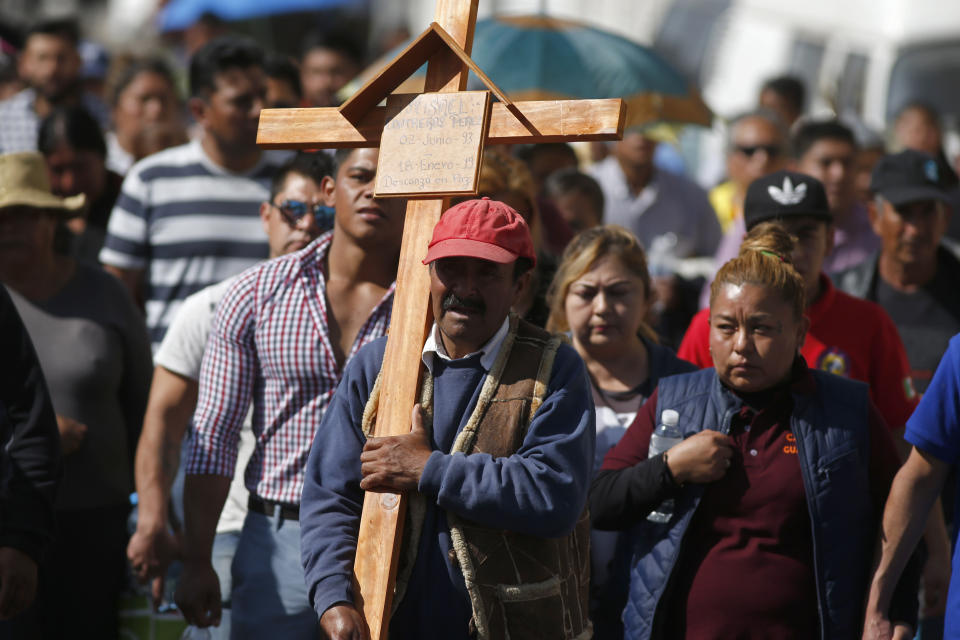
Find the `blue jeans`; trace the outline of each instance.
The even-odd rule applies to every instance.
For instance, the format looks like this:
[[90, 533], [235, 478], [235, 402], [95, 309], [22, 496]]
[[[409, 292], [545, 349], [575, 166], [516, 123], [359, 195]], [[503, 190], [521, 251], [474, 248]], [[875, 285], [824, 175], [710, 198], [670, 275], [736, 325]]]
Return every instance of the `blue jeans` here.
[[231, 615], [231, 640], [269, 640], [277, 638], [315, 640], [318, 634], [318, 621], [308, 597], [300, 555], [300, 527], [298, 522], [248, 511], [234, 557], [232, 572], [233, 585]]

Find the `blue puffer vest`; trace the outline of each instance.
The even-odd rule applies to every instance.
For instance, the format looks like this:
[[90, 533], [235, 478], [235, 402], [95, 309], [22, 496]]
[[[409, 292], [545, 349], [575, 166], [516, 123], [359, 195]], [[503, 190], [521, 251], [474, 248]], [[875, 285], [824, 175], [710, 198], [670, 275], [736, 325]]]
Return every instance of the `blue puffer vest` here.
[[[822, 639], [859, 637], [864, 600], [875, 542], [876, 519], [870, 498], [869, 465], [868, 393], [866, 385], [813, 369], [816, 386], [815, 395], [795, 394], [791, 429], [796, 438], [812, 530], [814, 568]], [[703, 485], [689, 485], [677, 497], [672, 521], [662, 525], [644, 520], [635, 537], [628, 602], [623, 615], [626, 638], [647, 640], [663, 625], [653, 622], [678, 555], [681, 541], [703, 493]], [[728, 434], [732, 418], [743, 404], [721, 385], [713, 368], [662, 379], [658, 386], [657, 421], [665, 408], [679, 411], [679, 425], [686, 437], [709, 427]]]

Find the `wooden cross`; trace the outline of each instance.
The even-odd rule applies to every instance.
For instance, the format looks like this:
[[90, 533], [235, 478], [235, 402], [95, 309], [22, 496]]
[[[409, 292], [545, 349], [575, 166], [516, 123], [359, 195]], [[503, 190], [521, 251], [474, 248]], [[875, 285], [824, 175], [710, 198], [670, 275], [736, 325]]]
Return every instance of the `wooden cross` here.
[[[475, 73], [500, 100], [491, 106], [487, 92], [482, 109], [469, 111], [479, 118], [480, 145], [471, 151], [476, 157], [476, 167], [441, 164], [436, 184], [411, 193], [407, 206], [391, 325], [385, 353], [378, 415], [374, 432], [376, 436], [398, 435], [409, 431], [411, 409], [418, 395], [422, 348], [433, 321], [429, 298], [429, 273], [422, 261], [434, 227], [443, 211], [449, 207], [451, 193], [475, 193], [482, 144], [620, 140], [627, 112], [621, 99], [511, 102], [469, 58], [476, 21], [478, 0], [437, 0], [434, 23], [346, 103], [337, 108], [263, 110], [259, 122], [258, 144], [265, 148], [346, 148], [379, 146], [393, 109], [391, 102], [407, 103], [410, 99], [388, 100], [388, 107], [376, 106], [424, 63], [428, 62], [424, 93], [464, 93], [469, 69]], [[366, 493], [364, 500], [354, 571], [357, 608], [363, 611], [373, 639], [386, 639], [405, 510], [404, 495]], [[377, 195], [386, 197], [384, 166], [396, 167], [401, 147], [391, 146], [389, 155], [382, 147], [378, 165]], [[470, 174], [467, 186], [450, 186], [446, 179], [460, 178], [465, 169]]]

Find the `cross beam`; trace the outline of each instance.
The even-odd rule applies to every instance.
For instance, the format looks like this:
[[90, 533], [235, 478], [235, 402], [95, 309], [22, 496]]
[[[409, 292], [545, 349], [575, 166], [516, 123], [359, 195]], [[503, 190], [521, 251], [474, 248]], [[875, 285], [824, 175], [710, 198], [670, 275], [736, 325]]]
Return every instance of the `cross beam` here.
[[[534, 127], [535, 132], [526, 127], [502, 102], [492, 104], [490, 126], [486, 144], [512, 144], [585, 141], [611, 141], [619, 139], [622, 134], [626, 113], [621, 99], [595, 99], [587, 100], [527, 101], [512, 103]], [[337, 148], [378, 147], [386, 116], [386, 107], [376, 107], [355, 124], [346, 118], [338, 108], [304, 108], [266, 109], [261, 112], [257, 144], [268, 149], [284, 149]]]

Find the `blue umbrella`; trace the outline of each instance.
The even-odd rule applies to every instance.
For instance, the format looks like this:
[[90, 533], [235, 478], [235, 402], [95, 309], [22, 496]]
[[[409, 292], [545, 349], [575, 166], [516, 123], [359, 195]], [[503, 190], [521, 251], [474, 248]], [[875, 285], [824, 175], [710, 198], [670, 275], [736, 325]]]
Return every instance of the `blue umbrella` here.
[[[708, 126], [713, 116], [696, 89], [676, 70], [651, 49], [609, 32], [579, 23], [540, 16], [501, 16], [477, 21], [471, 57], [493, 82], [513, 100], [624, 98], [627, 103], [627, 127], [653, 122], [690, 123]], [[359, 82], [350, 84], [354, 91], [402, 49], [403, 45], [364, 71]], [[399, 91], [422, 91], [422, 78], [418, 86], [416, 81], [405, 83]], [[417, 73], [425, 74], [425, 67]]]
[[319, 10], [347, 6], [361, 6], [366, 4], [365, 0], [170, 0], [161, 13], [160, 22], [162, 31], [183, 29], [193, 24], [205, 13], [211, 13], [226, 21], [241, 20], [282, 13]]

